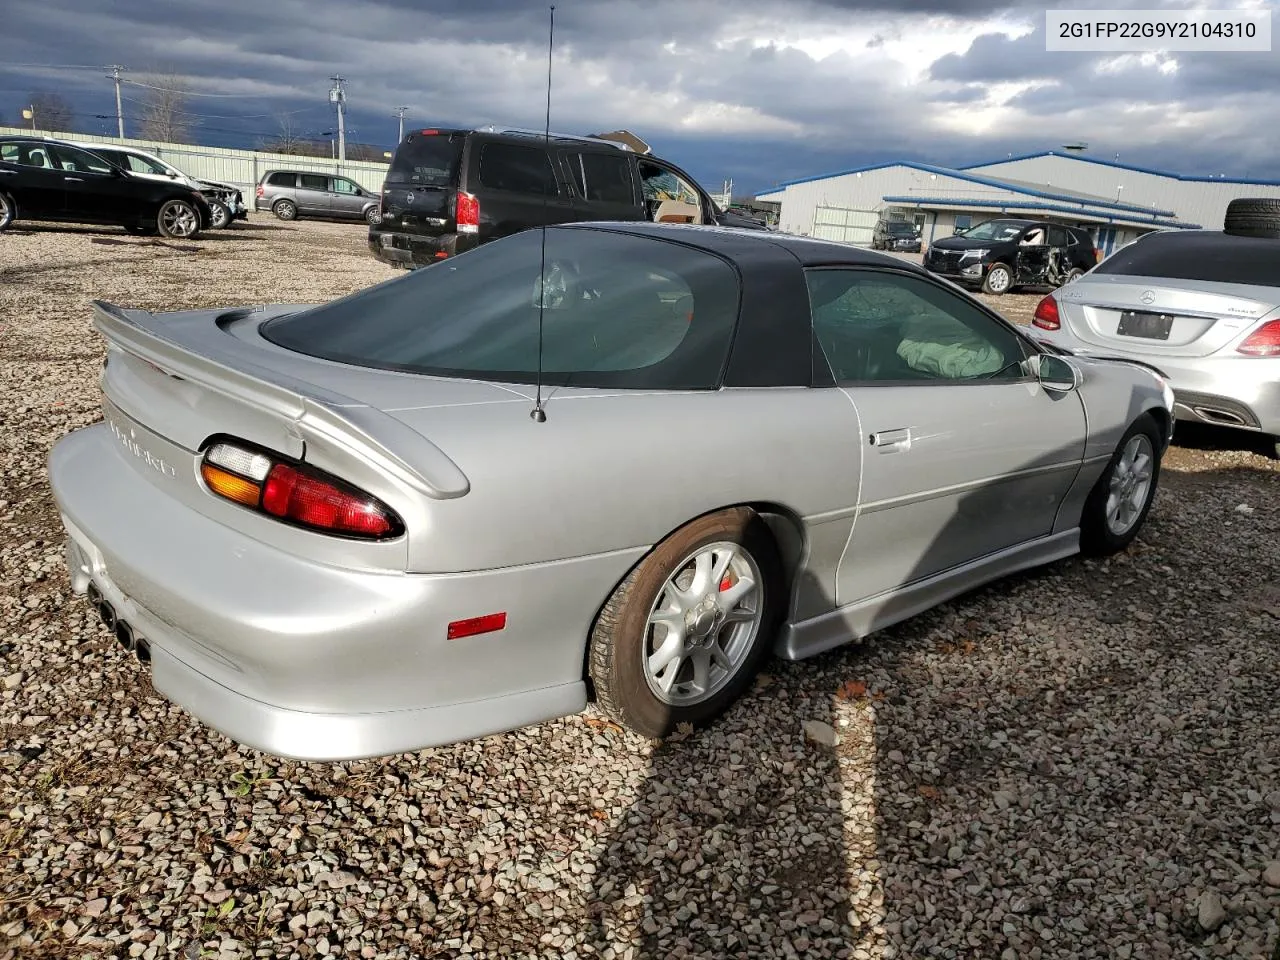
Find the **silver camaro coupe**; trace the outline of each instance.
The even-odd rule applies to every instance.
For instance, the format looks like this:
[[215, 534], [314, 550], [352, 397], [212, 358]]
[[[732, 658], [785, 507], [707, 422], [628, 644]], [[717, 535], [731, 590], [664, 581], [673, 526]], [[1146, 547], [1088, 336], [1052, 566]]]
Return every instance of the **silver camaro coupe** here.
[[651, 224], [578, 224], [525, 232], [329, 303], [151, 314], [97, 303], [93, 319], [107, 342], [102, 421], [64, 437], [50, 455], [50, 480], [67, 533], [71, 584], [150, 667], [156, 690], [229, 738], [279, 756], [325, 760], [383, 756], [517, 728], [582, 710], [590, 698], [618, 722], [647, 737], [710, 721], [744, 693], [764, 656], [802, 659], [847, 643], [995, 578], [1076, 554], [1120, 551], [1137, 535], [1151, 505], [1172, 426], [1172, 392], [1141, 365], [1059, 356], [955, 287], [902, 260], [847, 246], [753, 231]]

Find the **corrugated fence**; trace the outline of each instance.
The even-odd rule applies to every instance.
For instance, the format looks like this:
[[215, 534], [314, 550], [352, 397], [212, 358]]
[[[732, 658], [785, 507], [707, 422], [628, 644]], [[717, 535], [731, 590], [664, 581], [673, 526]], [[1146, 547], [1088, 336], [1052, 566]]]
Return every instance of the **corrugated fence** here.
[[[184, 144], [168, 143], [85, 134], [53, 133], [37, 130], [34, 134], [85, 143], [107, 143], [134, 147], [157, 156], [193, 177], [236, 184], [244, 193], [251, 206], [255, 186], [266, 170], [285, 169], [335, 174], [348, 177], [371, 191], [380, 191], [387, 168], [387, 163], [355, 161], [343, 163], [320, 157], [304, 157], [282, 154]], [[0, 135], [33, 135], [30, 129], [0, 126]]]

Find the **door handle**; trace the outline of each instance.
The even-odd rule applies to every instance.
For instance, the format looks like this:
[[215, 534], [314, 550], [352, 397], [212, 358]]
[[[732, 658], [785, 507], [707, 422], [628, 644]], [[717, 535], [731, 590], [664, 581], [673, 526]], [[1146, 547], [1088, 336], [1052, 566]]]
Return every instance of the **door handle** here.
[[70, 177], [64, 177], [64, 181], [69, 182], [83, 182], [83, 178]]
[[885, 452], [891, 452], [908, 447], [910, 443], [911, 435], [909, 428], [897, 428], [870, 434], [869, 441], [872, 446], [880, 447]]
[[2, 169], [0, 169], [0, 174], [5, 175], [16, 175], [17, 171]]

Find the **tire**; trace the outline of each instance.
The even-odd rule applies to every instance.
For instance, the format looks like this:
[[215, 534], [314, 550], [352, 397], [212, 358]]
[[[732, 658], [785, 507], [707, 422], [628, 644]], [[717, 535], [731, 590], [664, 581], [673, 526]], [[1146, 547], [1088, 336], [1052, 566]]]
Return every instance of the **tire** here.
[[379, 224], [381, 221], [381, 216], [377, 207], [370, 206], [365, 212], [364, 217], [368, 225], [373, 226]]
[[1065, 285], [1074, 282], [1084, 275], [1085, 271], [1079, 268], [1073, 268], [1068, 273], [1062, 285]]
[[1231, 235], [1263, 238], [1280, 239], [1280, 199], [1268, 198], [1238, 198], [1229, 202], [1224, 219], [1224, 232]]
[[170, 200], [163, 203], [156, 217], [156, 227], [161, 236], [174, 239], [192, 239], [200, 232], [200, 215], [194, 206], [182, 200]]
[[292, 221], [297, 219], [297, 207], [291, 200], [278, 200], [272, 207], [272, 211], [277, 218], [283, 221]]
[[6, 194], [0, 191], [0, 231], [4, 231], [13, 223], [16, 213], [16, 206], [14, 201]]
[[1002, 295], [1009, 292], [1012, 288], [1013, 274], [1009, 267], [1001, 263], [997, 263], [988, 270], [982, 282], [982, 291], [989, 294]]
[[232, 222], [232, 216], [229, 208], [223, 202], [216, 200], [209, 200], [210, 212], [210, 228], [219, 230], [228, 228]]
[[[1143, 414], [1128, 428], [1086, 501], [1081, 518], [1081, 552], [1089, 556], [1107, 556], [1124, 550], [1136, 537], [1146, 520], [1158, 486], [1163, 443], [1159, 426], [1149, 414]], [[1141, 507], [1123, 513], [1123, 525], [1115, 524], [1108, 508], [1114, 486], [1123, 484], [1124, 463], [1128, 462], [1134, 449], [1148, 457], [1146, 487], [1141, 493]]]
[[[615, 589], [598, 616], [589, 641], [589, 673], [600, 709], [621, 725], [648, 738], [666, 737], [681, 724], [703, 725], [723, 713], [750, 684], [762, 658], [768, 653], [786, 607], [783, 575], [775, 542], [765, 523], [749, 508], [733, 508], [699, 518], [663, 540]], [[666, 624], [654, 622], [659, 604], [685, 609], [678, 654], [651, 670], [646, 662], [674, 635]], [[728, 563], [728, 571], [716, 586], [708, 585], [694, 607], [674, 601], [672, 582], [683, 588], [701, 588], [692, 574], [700, 556], [707, 558], [704, 578], [714, 577], [716, 565]], [[728, 610], [749, 618], [738, 622], [724, 621], [725, 595], [754, 578], [756, 586], [729, 600]], [[704, 682], [710, 689], [696, 690], [694, 660], [706, 662]], [[658, 689], [668, 680], [670, 691], [663, 697]], [[689, 628], [699, 631], [702, 637], [688, 638]]]

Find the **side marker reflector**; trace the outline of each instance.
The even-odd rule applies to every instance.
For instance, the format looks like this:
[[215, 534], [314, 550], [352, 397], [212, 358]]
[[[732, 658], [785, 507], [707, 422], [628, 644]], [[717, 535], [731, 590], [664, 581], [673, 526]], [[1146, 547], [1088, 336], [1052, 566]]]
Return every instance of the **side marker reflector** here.
[[448, 625], [447, 636], [448, 640], [455, 640], [486, 633], [499, 631], [505, 628], [507, 616], [506, 612], [501, 612], [452, 622]]

